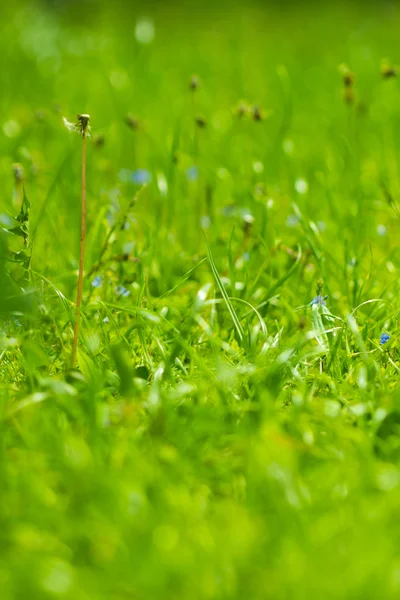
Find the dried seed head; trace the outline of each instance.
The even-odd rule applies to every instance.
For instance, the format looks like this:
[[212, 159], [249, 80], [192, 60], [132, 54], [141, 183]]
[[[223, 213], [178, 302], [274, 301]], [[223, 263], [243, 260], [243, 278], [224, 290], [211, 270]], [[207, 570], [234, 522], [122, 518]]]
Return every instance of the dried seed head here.
[[103, 147], [105, 143], [105, 139], [104, 135], [100, 134], [98, 134], [93, 137], [93, 145], [97, 148], [101, 148]]
[[385, 64], [382, 65], [381, 71], [383, 78], [389, 78], [396, 77], [397, 75], [397, 69], [385, 63]]
[[343, 82], [345, 87], [348, 88], [352, 87], [354, 85], [355, 81], [355, 76], [353, 73], [349, 72], [343, 76]]
[[197, 75], [193, 75], [190, 80], [189, 85], [190, 90], [194, 91], [197, 90], [200, 84], [199, 79]]
[[342, 76], [345, 88], [350, 88], [354, 85], [355, 81], [355, 74], [351, 71], [347, 65], [343, 64], [342, 63], [339, 67], [339, 71]]
[[65, 127], [71, 132], [76, 132], [80, 134], [82, 138], [86, 137], [90, 137], [90, 132], [91, 130], [89, 122], [90, 122], [90, 115], [86, 114], [77, 114], [77, 124], [72, 123], [63, 116], [63, 122]]
[[87, 135], [90, 134], [90, 124], [89, 126], [90, 119], [90, 115], [86, 114], [78, 114], [77, 117], [78, 121], [77, 126], [77, 128], [82, 138], [83, 138]]
[[244, 235], [249, 235], [253, 226], [254, 222], [254, 217], [250, 214], [245, 214], [243, 217], [243, 223], [242, 227]]
[[242, 118], [247, 115], [250, 111], [249, 107], [245, 102], [241, 101], [234, 110], [235, 113], [238, 118]]
[[256, 105], [252, 107], [252, 116], [253, 120], [258, 121], [262, 121], [264, 117], [263, 116], [261, 109]]
[[206, 119], [202, 116], [200, 116], [200, 115], [196, 117], [195, 120], [196, 123], [199, 128], [205, 128], [207, 124], [207, 123]]
[[14, 163], [12, 166], [14, 178], [16, 183], [20, 183], [23, 182], [24, 178], [24, 171], [23, 166], [19, 163]]

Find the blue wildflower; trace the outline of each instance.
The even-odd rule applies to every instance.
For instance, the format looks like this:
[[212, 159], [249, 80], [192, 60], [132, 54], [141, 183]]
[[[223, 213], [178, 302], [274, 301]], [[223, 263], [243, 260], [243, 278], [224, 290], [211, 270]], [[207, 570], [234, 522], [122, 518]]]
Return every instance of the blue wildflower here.
[[97, 288], [101, 287], [102, 283], [102, 277], [100, 276], [96, 276], [93, 280], [91, 284], [93, 287]]
[[131, 177], [131, 181], [134, 183], [142, 185], [150, 182], [152, 177], [150, 172], [148, 170], [144, 169], [136, 169], [138, 170], [132, 172]]
[[317, 305], [326, 306], [326, 304], [325, 300], [326, 300], [328, 296], [325, 296], [319, 295], [315, 297], [314, 297], [312, 301], [311, 300], [310, 305]]
[[125, 183], [132, 182], [136, 184], [142, 185], [150, 182], [152, 177], [151, 173], [145, 169], [138, 169], [134, 171], [125, 168], [120, 170], [118, 176], [120, 180]]
[[189, 181], [193, 181], [197, 180], [199, 175], [199, 171], [197, 166], [190, 166], [186, 171], [186, 176]]
[[106, 219], [109, 226], [111, 227], [113, 226], [115, 222], [115, 218], [113, 213], [110, 211], [108, 211], [106, 215]]
[[118, 285], [115, 289], [115, 291], [118, 296], [127, 297], [129, 296], [131, 292], [122, 285]]
[[390, 336], [386, 333], [382, 333], [380, 337], [380, 344], [382, 345], [389, 341], [390, 340]]
[[299, 224], [300, 220], [298, 216], [294, 214], [292, 214], [288, 216], [286, 220], [286, 226], [291, 228], [295, 227]]

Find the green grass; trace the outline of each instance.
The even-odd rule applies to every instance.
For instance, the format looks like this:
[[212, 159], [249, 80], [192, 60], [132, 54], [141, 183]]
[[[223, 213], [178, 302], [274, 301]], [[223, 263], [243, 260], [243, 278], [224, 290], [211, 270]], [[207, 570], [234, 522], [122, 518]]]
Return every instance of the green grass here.
[[[400, 453], [399, 324], [400, 98], [398, 78], [383, 78], [382, 65], [396, 66], [400, 9], [395, 3], [254, 5], [155, 3], [10, 3], [2, 8], [0, 127], [1, 227], [0, 300], [0, 600], [90, 600], [397, 599], [400, 593]], [[62, 116], [74, 121], [76, 113], [90, 113], [93, 136], [88, 142], [88, 231], [78, 368], [70, 370], [79, 253], [80, 209], [80, 139], [63, 128]], [[152, 20], [155, 38], [146, 45], [139, 40], [152, 26], [136, 24], [143, 16]], [[356, 76], [346, 93], [343, 64]], [[326, 306], [309, 304], [316, 295], [327, 296]], [[196, 73], [200, 88], [191, 92], [188, 82]], [[378, 343], [384, 331], [391, 337], [385, 345]]]

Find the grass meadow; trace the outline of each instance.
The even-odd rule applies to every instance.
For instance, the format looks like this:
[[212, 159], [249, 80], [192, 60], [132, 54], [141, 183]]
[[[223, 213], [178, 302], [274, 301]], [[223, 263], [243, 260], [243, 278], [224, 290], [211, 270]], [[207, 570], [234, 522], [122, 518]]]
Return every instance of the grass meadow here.
[[[396, 2], [315, 3], [163, 2], [27, 1], [2, 4], [0, 43], [0, 494], [0, 600], [357, 600], [398, 599], [400, 594], [400, 410], [399, 365], [400, 97], [398, 80], [400, 7]], [[87, 222], [81, 316], [76, 364], [71, 363], [80, 251], [82, 138], [64, 126], [63, 117], [75, 124], [78, 114], [90, 114], [91, 136], [87, 138]]]

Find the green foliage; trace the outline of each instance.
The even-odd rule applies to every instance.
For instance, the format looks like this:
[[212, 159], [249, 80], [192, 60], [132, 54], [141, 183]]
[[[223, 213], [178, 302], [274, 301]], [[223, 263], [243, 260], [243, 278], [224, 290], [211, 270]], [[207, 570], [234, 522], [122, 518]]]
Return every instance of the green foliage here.
[[[399, 284], [400, 100], [396, 67], [399, 9], [395, 3], [271, 3], [192, 3], [8, 2], [1, 9], [0, 71], [2, 75], [0, 165], [3, 186], [0, 225], [0, 600], [127, 600], [179, 600], [398, 599], [400, 592], [400, 566], [397, 521], [400, 492]], [[80, 148], [61, 122], [79, 113], [92, 115], [87, 167], [88, 231], [78, 369], [70, 369], [79, 250]], [[391, 338], [380, 344], [382, 332]]]

